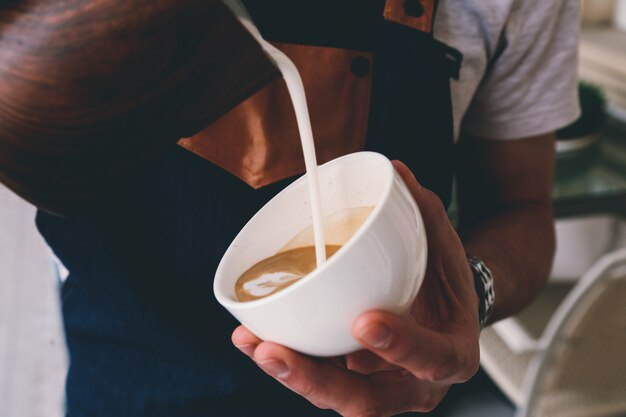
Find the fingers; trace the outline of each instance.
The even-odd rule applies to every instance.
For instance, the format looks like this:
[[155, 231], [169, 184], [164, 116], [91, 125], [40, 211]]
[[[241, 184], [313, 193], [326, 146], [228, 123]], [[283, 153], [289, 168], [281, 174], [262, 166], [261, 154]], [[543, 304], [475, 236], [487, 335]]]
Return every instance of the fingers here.
[[240, 324], [233, 332], [231, 339], [232, 343], [240, 350], [245, 354], [252, 358], [255, 350], [258, 345], [263, 341], [257, 337], [253, 334], [246, 328]]
[[355, 320], [353, 327], [353, 335], [362, 345], [388, 362], [407, 370], [417, 378], [425, 381], [453, 383], [462, 382], [470, 378], [476, 372], [478, 364], [478, 347], [457, 345], [451, 336], [422, 327], [408, 317], [401, 317], [379, 311], [372, 311], [364, 314]]
[[378, 416], [397, 415], [407, 411], [422, 412], [430, 412], [439, 404], [449, 389], [450, 385], [442, 384], [434, 384], [430, 382], [418, 380], [408, 372], [402, 373], [392, 371], [390, 372], [378, 372], [373, 374], [369, 377], [371, 382], [376, 388], [377, 395], [374, 410], [377, 410], [371, 415]]
[[[276, 344], [264, 342], [243, 326], [239, 326], [234, 331], [231, 338], [234, 345], [244, 353], [250, 357], [267, 373], [320, 408], [331, 408], [340, 412], [344, 411], [348, 415], [359, 407], [359, 398], [365, 400], [372, 397], [369, 393], [370, 387], [368, 381], [359, 375], [345, 369], [345, 364], [336, 358], [328, 360], [316, 360]], [[350, 398], [349, 404], [345, 404], [345, 398]]]
[[265, 372], [274, 377], [286, 386], [305, 398], [313, 404], [320, 408], [333, 409], [344, 415], [358, 415], [362, 410], [367, 409], [370, 401], [374, 394], [371, 384], [366, 378], [353, 372], [335, 366], [326, 360], [310, 358], [279, 345], [265, 342], [259, 345], [254, 353], [254, 360]]
[[385, 360], [384, 359], [368, 350], [360, 350], [360, 351], [346, 355], [345, 360], [345, 367], [350, 370], [365, 375], [369, 375], [376, 372], [387, 371], [391, 371], [404, 372], [404, 369], [390, 363]]
[[[253, 359], [254, 351], [263, 340], [257, 337], [241, 324], [233, 332], [231, 339], [232, 343], [243, 353]], [[341, 368], [347, 368], [345, 356], [338, 356], [336, 357], [331, 357], [326, 359], [334, 365]], [[366, 352], [370, 355], [377, 358], [381, 361], [382, 360], [369, 352]]]
[[279, 345], [263, 342], [255, 351], [254, 358], [258, 365], [284, 385], [302, 396], [319, 408], [332, 409], [347, 417], [380, 416], [394, 415], [407, 411], [430, 411], [438, 404], [447, 390], [447, 386], [436, 385], [418, 380], [409, 373], [394, 371], [377, 372], [369, 376], [362, 376], [348, 370], [336, 367], [326, 360], [314, 359], [297, 353]]
[[[232, 340], [238, 347], [247, 346], [254, 346], [252, 357], [264, 371], [295, 392], [299, 394], [319, 408], [332, 409], [347, 417], [380, 416], [394, 415], [407, 411], [430, 411], [439, 403], [447, 390], [447, 386], [418, 380], [410, 373], [384, 361], [370, 352], [364, 351], [350, 355], [345, 361], [379, 367], [379, 370], [366, 376], [351, 371], [342, 366], [336, 366], [332, 360], [311, 358], [276, 344], [261, 341], [241, 325], [233, 333]], [[392, 370], [381, 370], [385, 368]]]

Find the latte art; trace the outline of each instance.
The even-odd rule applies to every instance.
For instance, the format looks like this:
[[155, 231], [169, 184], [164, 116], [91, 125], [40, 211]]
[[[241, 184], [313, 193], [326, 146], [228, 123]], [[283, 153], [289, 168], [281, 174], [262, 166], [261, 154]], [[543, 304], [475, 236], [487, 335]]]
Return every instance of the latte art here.
[[[240, 276], [236, 284], [236, 296], [239, 301], [252, 301], [268, 296], [284, 289], [301, 279], [316, 269], [316, 250], [314, 245], [281, 252], [254, 265]], [[326, 245], [326, 251], [327, 257], [331, 257], [342, 246], [336, 245]]]
[[[276, 254], [259, 262], [250, 268], [239, 277], [236, 283], [236, 296], [239, 301], [251, 301], [271, 295], [288, 287], [312, 272], [316, 269], [316, 250], [313, 227], [309, 226], [299, 232]], [[373, 210], [374, 206], [356, 207], [344, 209], [323, 218], [324, 232], [326, 239], [325, 251], [328, 258], [335, 254], [359, 229], [367, 219]]]

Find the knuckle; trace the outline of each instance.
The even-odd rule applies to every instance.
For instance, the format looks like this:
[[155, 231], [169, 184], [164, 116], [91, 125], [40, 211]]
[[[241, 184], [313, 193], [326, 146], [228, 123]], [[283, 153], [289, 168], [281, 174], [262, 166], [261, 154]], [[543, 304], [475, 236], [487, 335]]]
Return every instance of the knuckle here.
[[459, 374], [460, 382], [465, 382], [472, 378], [478, 371], [480, 366], [480, 357], [479, 353], [474, 353], [476, 354], [471, 354], [469, 359]]
[[428, 397], [430, 398], [422, 399], [417, 406], [415, 411], [421, 412], [425, 413], [433, 411], [439, 404], [440, 400], [434, 397]]
[[449, 365], [441, 365], [426, 372], [425, 379], [430, 382], [437, 383], [444, 381], [450, 378], [453, 374]]
[[445, 381], [455, 376], [458, 371], [458, 364], [457, 360], [454, 356], [450, 354], [443, 360], [439, 362], [426, 371], [425, 379], [426, 379], [430, 382], [437, 383]]
[[478, 370], [480, 364], [479, 349], [470, 347], [463, 349], [455, 348], [453, 342], [450, 342], [451, 346], [449, 352], [443, 360], [426, 372], [426, 379], [431, 382], [451, 382], [455, 383], [464, 382], [470, 379]]
[[449, 380], [453, 378], [457, 375], [459, 371], [458, 362], [455, 357], [449, 357], [446, 361], [442, 362], [436, 366], [432, 367], [430, 370], [426, 371], [426, 374], [425, 378], [430, 382], [437, 383]]
[[459, 383], [466, 382], [474, 376], [480, 367], [480, 354], [478, 353], [468, 352], [466, 357], [462, 358], [456, 355], [451, 355], [438, 366], [430, 370], [426, 374], [426, 379], [431, 382], [446, 382]]
[[425, 413], [429, 413], [437, 408], [444, 396], [448, 389], [441, 391], [443, 390], [434, 389], [419, 398], [414, 405], [412, 409], [414, 411]]
[[480, 350], [477, 344], [474, 346], [470, 345], [463, 349], [461, 353], [457, 354], [455, 358], [456, 362], [456, 368], [453, 374], [454, 380], [453, 382], [458, 383], [466, 382], [476, 374], [480, 366]]
[[378, 402], [368, 399], [358, 406], [357, 407], [353, 417], [386, 417]]

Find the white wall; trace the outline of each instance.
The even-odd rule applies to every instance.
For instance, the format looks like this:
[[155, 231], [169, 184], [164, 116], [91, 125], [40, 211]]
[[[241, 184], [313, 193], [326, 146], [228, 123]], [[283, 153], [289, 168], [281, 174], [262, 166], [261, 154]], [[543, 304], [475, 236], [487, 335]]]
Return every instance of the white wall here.
[[59, 309], [58, 287], [46, 246], [36, 230], [34, 223], [35, 210], [10, 192], [0, 184], [0, 417], [59, 417], [63, 415], [63, 399], [65, 375], [67, 363]]

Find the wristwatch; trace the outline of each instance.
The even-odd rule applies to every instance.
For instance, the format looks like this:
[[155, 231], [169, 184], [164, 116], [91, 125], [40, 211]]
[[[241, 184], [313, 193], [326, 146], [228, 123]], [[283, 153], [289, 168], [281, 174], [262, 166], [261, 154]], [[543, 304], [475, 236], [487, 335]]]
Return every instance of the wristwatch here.
[[479, 300], [479, 312], [478, 310], [480, 329], [482, 330], [485, 326], [491, 313], [495, 299], [494, 284], [492, 273], [482, 260], [474, 256], [468, 256], [467, 258], [473, 273], [475, 288], [477, 292]]

